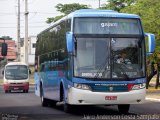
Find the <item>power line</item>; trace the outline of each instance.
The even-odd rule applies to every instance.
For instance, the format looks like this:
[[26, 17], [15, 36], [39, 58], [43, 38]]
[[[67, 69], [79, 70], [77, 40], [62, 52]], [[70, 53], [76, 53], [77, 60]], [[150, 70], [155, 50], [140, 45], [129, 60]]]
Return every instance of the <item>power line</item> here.
[[0, 12], [0, 14], [6, 14], [4, 15], [8, 14], [11, 15], [9, 14], [14, 14], [16, 13], [4, 12]]
[[[29, 26], [29, 28], [37, 28], [44, 27], [48, 27], [46, 26]], [[17, 28], [15, 27], [0, 27], [1, 28]], [[24, 28], [24, 26], [21, 26], [21, 28]]]
[[[35, 21], [33, 22], [29, 22], [29, 24], [37, 24], [41, 23], [48, 24], [44, 21]], [[16, 23], [0, 23], [1, 24], [18, 24]]]
[[32, 0], [34, 1], [27, 3], [29, 4], [33, 4], [38, 1], [36, 0]]
[[30, 12], [30, 13], [43, 14], [57, 14], [59, 13], [53, 12]]
[[15, 23], [0, 23], [1, 24], [17, 24]]
[[[39, 14], [57, 14], [59, 13], [53, 12], [30, 12], [28, 13]], [[8, 15], [16, 14], [12, 12], [0, 12], [0, 14], [5, 14], [3, 15], [10, 14]], [[21, 14], [24, 14], [24, 12], [21, 12]]]

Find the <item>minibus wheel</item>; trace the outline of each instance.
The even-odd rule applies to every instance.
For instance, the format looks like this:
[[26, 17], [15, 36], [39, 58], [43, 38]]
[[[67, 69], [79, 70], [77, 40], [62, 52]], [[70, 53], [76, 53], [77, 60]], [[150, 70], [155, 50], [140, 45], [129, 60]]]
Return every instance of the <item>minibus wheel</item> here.
[[130, 105], [128, 104], [121, 104], [123, 105], [118, 105], [118, 109], [121, 114], [127, 114], [129, 111]]
[[24, 93], [28, 93], [28, 90], [23, 90]]
[[8, 90], [5, 90], [5, 93], [8, 93]]

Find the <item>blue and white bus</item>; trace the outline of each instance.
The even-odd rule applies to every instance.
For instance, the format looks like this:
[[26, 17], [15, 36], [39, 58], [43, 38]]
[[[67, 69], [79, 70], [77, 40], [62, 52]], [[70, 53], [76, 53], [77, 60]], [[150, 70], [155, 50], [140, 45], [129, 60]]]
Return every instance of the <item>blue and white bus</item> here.
[[[155, 38], [153, 34], [145, 34], [143, 30], [140, 18], [138, 15], [120, 13], [109, 10], [100, 10], [87, 9], [83, 10], [78, 10], [70, 14], [56, 22], [49, 28], [43, 31], [37, 36], [35, 64], [35, 94], [41, 97], [42, 106], [47, 106], [49, 100], [57, 101], [57, 104], [62, 104], [66, 112], [70, 110], [73, 105], [118, 105], [118, 111], [125, 113], [129, 112], [130, 104], [139, 104], [144, 102], [146, 91], [146, 50], [150, 53], [154, 52], [154, 44]], [[126, 58], [121, 58], [123, 56]]]

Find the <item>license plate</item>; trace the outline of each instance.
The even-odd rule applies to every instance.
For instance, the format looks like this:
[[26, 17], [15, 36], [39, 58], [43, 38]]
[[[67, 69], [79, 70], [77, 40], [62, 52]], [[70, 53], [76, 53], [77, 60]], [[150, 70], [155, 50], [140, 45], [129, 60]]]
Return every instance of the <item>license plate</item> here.
[[105, 100], [117, 100], [117, 96], [105, 96]]
[[15, 87], [14, 90], [18, 90], [20, 88]]

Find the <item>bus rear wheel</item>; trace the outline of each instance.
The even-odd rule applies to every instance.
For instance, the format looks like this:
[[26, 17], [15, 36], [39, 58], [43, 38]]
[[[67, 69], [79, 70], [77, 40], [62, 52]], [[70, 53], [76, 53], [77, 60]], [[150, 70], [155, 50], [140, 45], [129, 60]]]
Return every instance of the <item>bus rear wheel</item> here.
[[118, 105], [118, 108], [119, 112], [123, 114], [127, 114], [129, 111], [130, 105], [128, 104], [121, 104], [123, 105]]
[[48, 100], [45, 98], [44, 97], [43, 90], [41, 86], [40, 90], [41, 88], [41, 105], [44, 107], [48, 106]]

